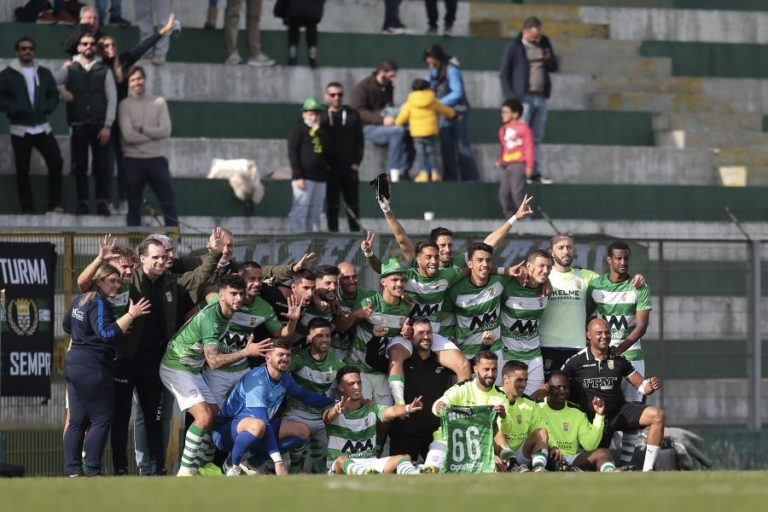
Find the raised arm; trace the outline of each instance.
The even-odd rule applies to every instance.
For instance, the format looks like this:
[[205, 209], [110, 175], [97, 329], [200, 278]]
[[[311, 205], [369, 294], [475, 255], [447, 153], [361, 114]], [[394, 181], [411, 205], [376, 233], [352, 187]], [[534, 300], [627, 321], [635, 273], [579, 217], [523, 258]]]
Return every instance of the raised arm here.
[[94, 276], [101, 265], [118, 256], [111, 251], [115, 245], [116, 241], [111, 234], [106, 234], [103, 239], [99, 241], [99, 252], [92, 262], [81, 271], [77, 278], [77, 285], [80, 292], [83, 293], [89, 290]]
[[412, 261], [415, 256], [415, 245], [411, 239], [408, 236], [404, 228], [395, 217], [392, 211], [388, 200], [384, 199], [380, 199], [379, 202], [380, 207], [385, 216], [386, 221], [389, 228], [395, 238], [395, 240], [398, 245], [405, 260], [409, 262]]
[[503, 223], [495, 230], [488, 235], [483, 241], [490, 246], [495, 247], [497, 243], [501, 241], [511, 229], [517, 221], [533, 214], [533, 211], [530, 204], [534, 196], [525, 195], [523, 201], [514, 215], [509, 219]]
[[423, 406], [420, 395], [414, 399], [410, 404], [404, 405], [400, 404], [391, 406], [384, 409], [382, 413], [382, 419], [386, 422], [405, 417], [411, 413], [419, 411], [423, 408]]

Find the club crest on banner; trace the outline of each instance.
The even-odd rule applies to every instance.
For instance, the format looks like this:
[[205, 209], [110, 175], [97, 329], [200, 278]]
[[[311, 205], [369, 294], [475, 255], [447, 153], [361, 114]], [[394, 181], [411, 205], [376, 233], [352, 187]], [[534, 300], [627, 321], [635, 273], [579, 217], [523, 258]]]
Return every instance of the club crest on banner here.
[[24, 298], [17, 298], [9, 301], [6, 312], [8, 324], [14, 333], [20, 336], [28, 336], [32, 335], [36, 332], [39, 321], [39, 310], [35, 301]]

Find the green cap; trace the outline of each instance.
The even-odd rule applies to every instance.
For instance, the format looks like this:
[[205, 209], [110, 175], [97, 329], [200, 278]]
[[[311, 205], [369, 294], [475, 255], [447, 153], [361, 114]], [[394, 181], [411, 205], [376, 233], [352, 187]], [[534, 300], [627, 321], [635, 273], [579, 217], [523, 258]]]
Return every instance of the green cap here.
[[380, 277], [384, 277], [391, 274], [400, 273], [404, 273], [407, 269], [406, 267], [402, 267], [399, 261], [395, 258], [391, 258], [382, 262]]
[[303, 101], [301, 111], [321, 111], [324, 109], [323, 105], [317, 98], [313, 97], [308, 97]]

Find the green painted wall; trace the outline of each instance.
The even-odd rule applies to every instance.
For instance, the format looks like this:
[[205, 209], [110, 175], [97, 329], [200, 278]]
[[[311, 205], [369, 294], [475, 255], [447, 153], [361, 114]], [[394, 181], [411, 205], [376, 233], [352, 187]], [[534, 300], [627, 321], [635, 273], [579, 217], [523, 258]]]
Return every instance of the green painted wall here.
[[647, 57], [670, 57], [672, 61], [672, 71], [674, 76], [689, 76], [739, 78], [768, 78], [768, 45], [750, 44], [653, 41], [644, 41], [640, 49], [640, 55]]

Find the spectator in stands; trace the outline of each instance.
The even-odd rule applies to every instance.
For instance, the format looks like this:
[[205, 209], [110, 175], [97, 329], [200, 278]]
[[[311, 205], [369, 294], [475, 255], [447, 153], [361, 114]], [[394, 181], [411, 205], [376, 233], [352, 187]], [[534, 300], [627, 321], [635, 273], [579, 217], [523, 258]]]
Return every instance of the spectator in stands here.
[[302, 122], [295, 125], [288, 138], [288, 155], [292, 171], [292, 181], [293, 203], [289, 215], [292, 233], [297, 233], [320, 230], [320, 218], [325, 201], [328, 166], [321, 137], [319, 121], [322, 104], [314, 97], [306, 98], [302, 105]]
[[105, 20], [107, 19], [107, 4], [109, 4], [109, 25], [128, 26], [131, 24], [122, 17], [122, 0], [100, 0], [96, 0], [96, 6], [100, 19]]
[[[425, 0], [425, 5], [427, 13], [428, 25], [427, 35], [438, 35], [438, 20], [439, 16], [438, 7], [438, 0]], [[444, 0], [445, 5], [444, 30], [443, 35], [448, 36], [452, 35], [452, 31], [456, 16], [458, 0]]]
[[501, 107], [501, 117], [503, 124], [499, 131], [500, 150], [496, 165], [502, 172], [499, 194], [499, 201], [505, 218], [510, 218], [523, 202], [525, 181], [532, 176], [535, 162], [534, 140], [532, 132], [526, 123], [521, 119], [523, 110], [522, 102], [514, 98], [505, 100]]
[[79, 24], [68, 33], [64, 40], [64, 46], [65, 52], [70, 56], [74, 56], [79, 53], [78, 44], [81, 36], [87, 33], [93, 34], [97, 41], [104, 35], [100, 30], [100, 20], [98, 12], [93, 6], [83, 6], [80, 11]]
[[[257, 67], [274, 66], [275, 61], [262, 52], [261, 46], [260, 27], [262, 0], [245, 0], [246, 16], [246, 26], [249, 57], [246, 64]], [[240, 12], [244, 0], [227, 0], [225, 15], [225, 26], [224, 26], [228, 56], [224, 64], [237, 65], [243, 63], [237, 48]]]
[[88, 150], [90, 145], [96, 188], [97, 214], [110, 216], [110, 177], [107, 171], [107, 145], [111, 135], [111, 129], [116, 113], [117, 101], [114, 77], [111, 71], [96, 54], [96, 37], [92, 34], [88, 33], [81, 36], [78, 42], [78, 53], [71, 62], [56, 73], [57, 84], [66, 86], [61, 93], [63, 98], [67, 103], [67, 118], [71, 134], [70, 144], [72, 172], [75, 176], [78, 204], [75, 213], [79, 215], [89, 213], [88, 159]]
[[49, 10], [50, 4], [46, 1], [36, 0], [34, 3], [30, 1], [15, 10], [15, 19], [19, 22], [26, 22], [46, 24], [54, 24], [58, 23], [69, 24], [73, 24], [76, 20], [75, 16], [69, 11], [66, 4], [68, 0], [53, 0], [53, 8]]
[[0, 74], [0, 110], [7, 115], [10, 123], [10, 134], [16, 170], [17, 191], [22, 213], [34, 213], [34, 203], [30, 178], [30, 160], [32, 148], [36, 148], [45, 160], [48, 171], [48, 198], [47, 211], [61, 212], [62, 156], [48, 119], [58, 104], [59, 95], [53, 75], [49, 69], [40, 65], [35, 58], [36, 44], [31, 38], [23, 37], [15, 42], [16, 57]]
[[411, 33], [401, 21], [399, 17], [399, 7], [402, 0], [384, 0], [385, 10], [384, 15], [384, 19], [382, 27], [382, 33], [386, 35], [399, 35]]
[[[504, 99], [515, 98], [521, 101], [524, 107], [523, 120], [533, 129], [536, 145], [536, 163], [540, 161], [540, 145], [543, 139], [547, 115], [547, 101], [551, 95], [551, 82], [549, 73], [558, 71], [558, 61], [550, 41], [542, 32], [541, 20], [531, 16], [525, 20], [520, 34], [508, 42], [501, 60], [500, 79]], [[547, 184], [553, 183], [550, 179], [543, 177], [536, 167], [532, 180]]]
[[362, 122], [357, 111], [343, 103], [344, 87], [338, 82], [331, 82], [326, 86], [325, 97], [328, 109], [321, 114], [320, 119], [321, 130], [324, 134], [324, 151], [330, 168], [327, 185], [327, 206], [326, 215], [329, 231], [335, 232], [339, 231], [338, 220], [340, 205], [340, 195], [343, 195], [344, 201], [349, 210], [347, 215], [350, 233], [361, 231], [357, 220], [359, 213], [358, 180], [360, 165], [363, 159], [365, 142]]
[[208, 0], [208, 6], [206, 16], [206, 20], [203, 26], [204, 29], [211, 30], [215, 30], [218, 17], [218, 0]]
[[175, 202], [175, 195], [166, 155], [166, 143], [171, 133], [171, 122], [166, 101], [161, 97], [155, 97], [146, 92], [146, 75], [144, 69], [139, 66], [135, 66], [126, 73], [131, 95], [120, 103], [119, 118], [125, 167], [125, 178], [128, 200], [127, 226], [137, 226], [141, 224], [141, 212], [143, 200], [143, 191], [146, 184], [150, 186], [160, 202], [163, 211], [165, 226], [178, 226], [179, 222]]
[[408, 124], [410, 134], [415, 146], [417, 168], [420, 169], [413, 181], [417, 182], [442, 181], [442, 176], [438, 170], [436, 155], [437, 149], [438, 113], [450, 118], [455, 117], [455, 112], [435, 98], [435, 94], [429, 87], [429, 82], [422, 79], [415, 79], [412, 84], [412, 90], [406, 102], [401, 108], [395, 122], [399, 126]]
[[393, 105], [394, 88], [393, 83], [397, 76], [398, 66], [390, 59], [382, 59], [373, 73], [353, 87], [351, 105], [358, 111], [363, 122], [363, 132], [366, 140], [388, 147], [387, 169], [394, 182], [398, 180], [401, 174], [406, 174], [409, 168], [407, 151], [404, 141], [405, 127], [395, 125], [396, 110]]
[[293, 66], [298, 65], [298, 48], [300, 37], [300, 28], [304, 25], [306, 32], [306, 40], [308, 52], [308, 61], [311, 68], [317, 68], [317, 51], [318, 37], [317, 24], [321, 21], [323, 14], [324, 0], [281, 0], [282, 8], [276, 14], [283, 18], [284, 22], [288, 27], [288, 44], [289, 52], [288, 65]]
[[428, 78], [431, 87], [436, 93], [438, 99], [457, 113], [456, 117], [452, 120], [445, 120], [442, 124], [440, 130], [440, 136], [444, 175], [445, 181], [452, 181], [456, 180], [476, 182], [480, 180], [476, 162], [470, 144], [468, 123], [469, 103], [467, 99], [462, 76], [457, 59], [446, 54], [440, 45], [432, 45], [425, 50], [424, 59], [429, 68], [429, 74]]
[[120, 286], [119, 269], [107, 264], [102, 266], [95, 274], [90, 291], [74, 298], [70, 311], [63, 319], [63, 330], [72, 336], [71, 348], [65, 356], [64, 370], [69, 402], [69, 424], [64, 435], [65, 468], [68, 476], [83, 476], [82, 454], [84, 442], [87, 441], [86, 475], [91, 476], [101, 475], [103, 454], [114, 416], [114, 402], [113, 397], [114, 379], [119, 362], [118, 343], [121, 337], [137, 319], [149, 313], [151, 305], [145, 298], [130, 302], [126, 313], [116, 320], [107, 298], [115, 297]]
[[[135, 0], [135, 12], [136, 20], [139, 30], [140, 41], [145, 41], [154, 35], [157, 31], [156, 27], [160, 26], [168, 20], [170, 16], [169, 0]], [[165, 64], [168, 51], [169, 51], [169, 39], [165, 38], [161, 38], [151, 50], [147, 53], [146, 58], [151, 60], [154, 65], [161, 65]]]

